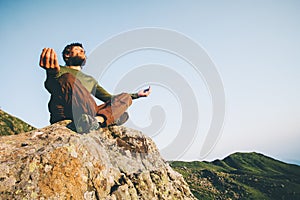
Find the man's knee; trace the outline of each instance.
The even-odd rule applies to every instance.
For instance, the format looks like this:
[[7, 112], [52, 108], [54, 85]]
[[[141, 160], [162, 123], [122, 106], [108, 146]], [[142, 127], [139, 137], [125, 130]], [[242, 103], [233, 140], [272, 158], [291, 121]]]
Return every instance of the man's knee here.
[[122, 93], [120, 94], [115, 96], [113, 100], [113, 101], [120, 102], [125, 104], [129, 107], [132, 103], [132, 100], [131, 95], [130, 95], [127, 93]]

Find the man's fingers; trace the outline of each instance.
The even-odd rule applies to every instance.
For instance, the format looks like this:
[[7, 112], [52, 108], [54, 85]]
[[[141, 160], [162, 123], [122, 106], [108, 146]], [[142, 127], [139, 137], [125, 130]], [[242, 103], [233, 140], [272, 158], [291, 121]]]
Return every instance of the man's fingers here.
[[57, 67], [54, 65], [55, 59], [55, 54], [56, 54], [52, 48], [50, 51], [50, 57], [49, 64], [51, 69]]
[[152, 89], [149, 85], [148, 96], [152, 91]]
[[45, 66], [44, 59], [47, 49], [48, 48], [44, 48], [42, 51], [41, 55], [40, 56], [40, 66], [43, 67]]
[[50, 54], [51, 50], [50, 48], [44, 48], [42, 53], [41, 56], [42, 67], [46, 69], [49, 69], [50, 68], [50, 64], [49, 62], [50, 58]]
[[56, 70], [59, 71], [60, 71], [60, 67], [58, 63], [58, 60], [56, 52], [54, 55], [54, 65]]
[[47, 48], [44, 58], [44, 67], [47, 69], [51, 68], [50, 62], [51, 54], [52, 49], [48, 48]]
[[149, 87], [143, 90], [141, 90], [138, 92], [138, 96], [141, 97], [145, 97], [149, 96], [152, 90], [150, 86]]
[[148, 87], [146, 94], [146, 97], [149, 96], [152, 91], [152, 89], [149, 85], [149, 89]]
[[60, 66], [59, 66], [56, 52], [51, 48], [44, 48], [40, 56], [40, 63], [39, 63], [41, 67], [47, 70], [48, 69], [52, 69], [56, 71], [58, 71], [60, 70]]

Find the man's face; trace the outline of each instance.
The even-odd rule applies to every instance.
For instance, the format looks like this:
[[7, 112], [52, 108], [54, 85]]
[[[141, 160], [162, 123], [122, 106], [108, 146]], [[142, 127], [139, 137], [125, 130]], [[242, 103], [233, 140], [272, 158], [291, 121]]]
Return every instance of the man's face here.
[[68, 55], [68, 65], [73, 66], [83, 66], [85, 64], [86, 60], [85, 50], [82, 47], [78, 46], [74, 46], [70, 51]]

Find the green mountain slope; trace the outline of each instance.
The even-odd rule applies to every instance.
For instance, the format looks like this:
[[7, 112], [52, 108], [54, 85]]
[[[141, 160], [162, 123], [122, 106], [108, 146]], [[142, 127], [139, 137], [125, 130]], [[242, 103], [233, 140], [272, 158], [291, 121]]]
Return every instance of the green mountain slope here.
[[191, 190], [198, 199], [280, 199], [300, 199], [300, 166], [288, 164], [270, 158], [258, 153], [235, 153], [222, 160], [218, 160], [211, 162], [201, 162], [197, 161], [193, 162], [184, 162], [180, 161], [170, 162], [171, 166], [180, 173], [181, 173], [189, 185]]
[[18, 133], [30, 131], [36, 129], [23, 121], [1, 110], [0, 111], [0, 136], [7, 135], [11, 135], [18, 134]]

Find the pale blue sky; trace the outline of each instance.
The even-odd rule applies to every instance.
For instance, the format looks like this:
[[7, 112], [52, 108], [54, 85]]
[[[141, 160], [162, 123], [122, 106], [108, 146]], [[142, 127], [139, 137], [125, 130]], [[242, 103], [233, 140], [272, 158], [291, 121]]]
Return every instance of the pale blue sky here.
[[[177, 31], [192, 39], [204, 48], [215, 64], [223, 81], [226, 98], [226, 116], [222, 136], [211, 153], [207, 156], [206, 160], [221, 158], [237, 151], [257, 151], [287, 162], [300, 164], [300, 93], [300, 61], [299, 57], [300, 47], [300, 1], [236, 1], [232, 0], [220, 1], [104, 1], [55, 0], [49, 1], [27, 0], [1, 0], [0, 5], [0, 35], [2, 66], [0, 83], [1, 87], [0, 102], [1, 109], [18, 117], [39, 128], [48, 125], [49, 115], [47, 109], [49, 95], [42, 85], [46, 74], [38, 66], [39, 55], [43, 47], [53, 47], [59, 54], [67, 43], [77, 41], [82, 42], [88, 54], [92, 52], [97, 46], [113, 36], [125, 31], [146, 27], [156, 27]], [[193, 144], [181, 159], [188, 160], [195, 160], [199, 154], [199, 147], [202, 143], [203, 137], [199, 132]], [[157, 62], [170, 65], [177, 62], [175, 58], [169, 64], [164, 54], [158, 55], [154, 54], [145, 58], [144, 63]], [[131, 114], [133, 120], [140, 124], [147, 123], [147, 116], [143, 119], [141, 109], [133, 109]], [[150, 99], [140, 101], [136, 104], [149, 101], [156, 102], [163, 92], [158, 87]], [[102, 84], [112, 92], [114, 85], [109, 83], [110, 77], [104, 77]], [[204, 125], [199, 126], [205, 131], [206, 124], [205, 114], [210, 117], [209, 111], [204, 110], [199, 119], [203, 119]], [[209, 105], [209, 95], [205, 95], [199, 107]], [[161, 149], [167, 141], [162, 138], [155, 139]], [[142, 65], [143, 61], [137, 52], [136, 57], [137, 62], [131, 65]], [[134, 54], [124, 58], [123, 64], [130, 63], [130, 56], [135, 60]], [[174, 117], [179, 110], [166, 108], [166, 112], [170, 112]], [[180, 121], [180, 117], [175, 117], [175, 121]], [[162, 100], [161, 104], [170, 103]], [[186, 78], [193, 80], [191, 71], [191, 77]], [[63, 64], [61, 57], [59, 62]], [[199, 88], [205, 87], [200, 84]], [[146, 112], [145, 117], [150, 114]]]

